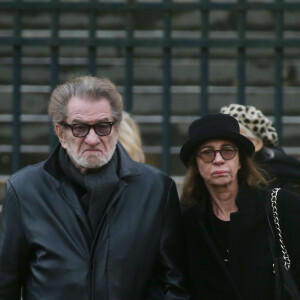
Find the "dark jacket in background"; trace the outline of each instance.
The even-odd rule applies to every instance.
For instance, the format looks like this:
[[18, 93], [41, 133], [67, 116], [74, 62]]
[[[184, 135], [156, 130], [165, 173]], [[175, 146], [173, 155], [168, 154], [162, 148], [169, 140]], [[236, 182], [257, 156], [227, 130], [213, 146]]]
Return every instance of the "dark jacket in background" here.
[[71, 184], [64, 176], [57, 163], [57, 149], [47, 161], [24, 169], [8, 179], [0, 226], [0, 300], [18, 300], [23, 287], [23, 300], [85, 300], [89, 299], [100, 300], [184, 299], [189, 299], [183, 287], [183, 259], [182, 226], [180, 222], [180, 212], [175, 184], [172, 179], [150, 166], [133, 162], [119, 145], [117, 149], [119, 164], [119, 183], [105, 211], [94, 237], [87, 221], [87, 217]]
[[263, 147], [261, 151], [257, 152], [254, 157], [256, 162], [270, 175], [273, 180], [270, 185], [270, 187], [280, 187], [288, 189], [300, 195], [300, 162], [295, 158], [291, 156], [286, 154], [282, 149], [278, 148], [273, 148]]
[[[209, 208], [208, 197], [204, 198], [200, 203], [184, 212], [184, 223], [188, 254], [189, 281], [193, 300], [272, 300], [273, 283], [272, 260], [267, 237], [267, 223], [265, 206], [266, 196], [266, 191], [250, 188], [245, 185], [240, 188], [236, 201], [239, 211], [231, 214], [229, 237], [229, 264], [226, 266], [208, 230], [209, 226], [207, 217]], [[291, 270], [300, 288], [300, 241], [299, 237], [300, 227], [300, 199], [295, 195], [285, 190], [279, 192], [280, 219], [283, 229], [283, 237], [292, 262]]]

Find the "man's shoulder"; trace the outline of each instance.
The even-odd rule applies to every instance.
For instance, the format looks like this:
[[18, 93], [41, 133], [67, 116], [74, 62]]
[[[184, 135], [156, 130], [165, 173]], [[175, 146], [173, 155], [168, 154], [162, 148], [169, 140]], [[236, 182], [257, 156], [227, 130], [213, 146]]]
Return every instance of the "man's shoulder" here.
[[43, 161], [33, 165], [29, 165], [12, 174], [8, 180], [11, 183], [16, 183], [25, 181], [29, 181], [33, 179], [34, 177], [41, 176], [41, 175], [44, 171], [43, 167], [45, 162]]
[[120, 175], [123, 176], [147, 175], [157, 176], [164, 177], [168, 178], [168, 175], [159, 169], [158, 168], [146, 163], [137, 162], [131, 158], [120, 143], [118, 143], [117, 147], [117, 151], [119, 156], [120, 170]]
[[143, 175], [149, 175], [171, 179], [166, 173], [154, 166], [144, 163], [134, 162], [135, 166], [140, 172]]
[[142, 184], [147, 183], [147, 185], [158, 185], [156, 186], [163, 185], [168, 186], [172, 185], [173, 181], [173, 179], [164, 172], [161, 170], [151, 165], [143, 163], [136, 162], [132, 162], [137, 172], [136, 175], [138, 176], [130, 176], [130, 180], [131, 182], [135, 182], [139, 184]]

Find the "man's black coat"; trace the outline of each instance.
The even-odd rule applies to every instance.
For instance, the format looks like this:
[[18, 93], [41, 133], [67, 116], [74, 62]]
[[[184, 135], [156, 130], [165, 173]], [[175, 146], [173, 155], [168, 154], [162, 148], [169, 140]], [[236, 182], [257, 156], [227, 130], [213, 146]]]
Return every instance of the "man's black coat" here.
[[19, 300], [22, 289], [24, 300], [85, 300], [89, 299], [102, 300], [182, 299], [189, 299], [183, 287], [183, 259], [181, 233], [180, 213], [176, 188], [173, 180], [152, 167], [132, 161], [119, 144], [117, 150], [119, 162], [119, 183], [93, 237], [86, 215], [83, 211], [76, 193], [57, 165], [57, 149], [47, 161], [21, 170], [8, 180], [0, 225], [0, 300]]

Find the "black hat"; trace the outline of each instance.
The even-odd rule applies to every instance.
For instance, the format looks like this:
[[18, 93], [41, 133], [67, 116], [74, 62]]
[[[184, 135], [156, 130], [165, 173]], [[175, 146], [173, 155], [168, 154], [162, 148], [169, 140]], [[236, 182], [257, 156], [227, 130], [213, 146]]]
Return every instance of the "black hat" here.
[[250, 156], [254, 153], [255, 149], [253, 143], [247, 138], [240, 134], [240, 130], [238, 122], [235, 118], [229, 115], [220, 113], [216, 113], [212, 114], [208, 114], [202, 118], [196, 120], [190, 125], [188, 133], [189, 138], [182, 147], [180, 153], [180, 157], [185, 166], [187, 166], [188, 162], [196, 147], [208, 140], [215, 139], [222, 139], [229, 140], [233, 142], [242, 150], [248, 155]]

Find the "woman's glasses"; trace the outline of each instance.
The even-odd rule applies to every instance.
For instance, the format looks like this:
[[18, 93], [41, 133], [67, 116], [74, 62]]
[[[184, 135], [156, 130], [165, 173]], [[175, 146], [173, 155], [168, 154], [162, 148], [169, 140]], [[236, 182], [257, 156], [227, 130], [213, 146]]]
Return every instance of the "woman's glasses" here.
[[73, 135], [80, 138], [82, 137], [86, 137], [89, 133], [90, 129], [93, 128], [96, 134], [100, 136], [106, 136], [110, 134], [112, 129], [112, 127], [114, 124], [114, 122], [100, 122], [93, 125], [85, 124], [70, 124], [63, 122], [60, 123], [63, 127], [67, 127], [71, 128]]
[[198, 152], [197, 154], [203, 162], [208, 163], [212, 162], [215, 158], [217, 153], [219, 152], [221, 156], [224, 160], [230, 160], [234, 158], [238, 149], [237, 147], [236, 147], [227, 146], [219, 150], [217, 150], [209, 149]]

